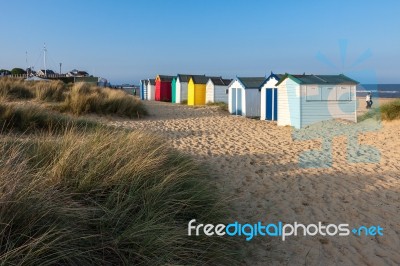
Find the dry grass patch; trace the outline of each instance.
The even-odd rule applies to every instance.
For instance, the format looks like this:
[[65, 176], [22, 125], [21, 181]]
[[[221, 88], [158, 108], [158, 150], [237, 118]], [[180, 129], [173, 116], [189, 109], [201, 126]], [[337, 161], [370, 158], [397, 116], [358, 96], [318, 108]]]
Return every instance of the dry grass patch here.
[[89, 113], [106, 114], [110, 114], [132, 118], [138, 118], [148, 114], [142, 102], [139, 100], [123, 91], [105, 88], [93, 87], [84, 83], [77, 83], [72, 88], [63, 105], [63, 109], [77, 115]]
[[218, 197], [214, 188], [210, 186], [207, 171], [189, 158], [170, 149], [158, 137], [139, 132], [131, 133], [102, 129], [88, 134], [71, 129], [56, 137], [49, 133], [27, 141], [14, 140], [0, 143], [0, 244], [0, 261], [5, 265], [23, 264], [42, 265], [131, 265], [135, 264], [156, 265], [208, 265], [231, 265], [236, 263], [237, 248], [229, 238], [198, 236], [187, 237], [187, 222], [192, 219], [205, 223], [223, 223], [225, 205]]
[[35, 98], [42, 101], [48, 101], [59, 102], [64, 100], [65, 94], [67, 91], [67, 86], [61, 81], [26, 81], [22, 79], [13, 78], [9, 78], [5, 77], [0, 79], [0, 98], [6, 100], [29, 99]]

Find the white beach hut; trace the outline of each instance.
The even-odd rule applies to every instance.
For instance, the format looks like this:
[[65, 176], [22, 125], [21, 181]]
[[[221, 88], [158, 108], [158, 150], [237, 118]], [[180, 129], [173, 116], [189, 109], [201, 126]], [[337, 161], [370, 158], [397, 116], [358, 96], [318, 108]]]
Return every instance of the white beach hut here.
[[233, 81], [232, 81], [228, 88], [229, 110], [230, 114], [240, 115], [248, 117], [260, 117], [261, 111], [260, 105], [261, 101], [260, 99], [261, 95], [260, 91], [262, 85], [266, 79], [265, 77], [238, 77]]
[[148, 80], [141, 80], [140, 83], [140, 99], [142, 100], [146, 100], [147, 98], [147, 90]]
[[206, 103], [223, 102], [228, 103], [228, 87], [232, 80], [230, 79], [224, 79], [221, 77], [210, 77], [206, 85]]
[[277, 90], [276, 85], [278, 82], [284, 75], [279, 74], [275, 74], [271, 72], [271, 75], [266, 79], [261, 87], [261, 112], [260, 119], [263, 120], [267, 120], [276, 121], [278, 116], [277, 111], [277, 100], [278, 94]]
[[153, 100], [154, 102], [155, 98], [155, 79], [148, 79], [147, 90], [147, 100]]
[[301, 128], [320, 121], [334, 119], [342, 119], [357, 122], [357, 115], [356, 111], [357, 107], [356, 90], [356, 86], [358, 82], [342, 74], [338, 75], [295, 75], [285, 74], [276, 85], [278, 89], [278, 125], [283, 126], [288, 125], [297, 128]]

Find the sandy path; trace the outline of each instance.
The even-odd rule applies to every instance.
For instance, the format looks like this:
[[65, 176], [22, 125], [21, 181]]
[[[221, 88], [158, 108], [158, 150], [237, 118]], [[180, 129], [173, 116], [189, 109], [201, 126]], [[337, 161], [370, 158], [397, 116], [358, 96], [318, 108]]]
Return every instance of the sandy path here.
[[223, 195], [232, 198], [232, 219], [243, 223], [268, 222], [297, 222], [307, 224], [321, 221], [327, 223], [348, 223], [352, 225], [379, 225], [384, 228], [384, 236], [376, 237], [358, 237], [351, 235], [347, 237], [292, 237], [283, 243], [279, 238], [259, 237], [246, 244], [253, 250], [246, 257], [244, 264], [251, 265], [263, 265], [267, 263], [285, 265], [351, 265], [355, 264], [376, 265], [400, 265], [400, 259], [400, 129], [400, 121], [386, 124], [377, 132], [362, 134], [359, 138], [361, 143], [371, 145], [379, 149], [381, 153], [381, 160], [379, 164], [366, 163], [350, 164], [346, 161], [346, 137], [336, 137], [332, 146], [333, 162], [332, 168], [322, 169], [299, 168], [298, 157], [303, 150], [322, 148], [319, 140], [293, 141], [290, 127], [277, 127], [274, 123], [231, 116], [211, 107], [194, 109], [189, 107], [156, 102], [145, 102], [152, 116], [139, 121], [108, 119], [107, 123], [124, 127], [154, 131], [164, 136], [175, 147], [209, 164], [217, 185]]

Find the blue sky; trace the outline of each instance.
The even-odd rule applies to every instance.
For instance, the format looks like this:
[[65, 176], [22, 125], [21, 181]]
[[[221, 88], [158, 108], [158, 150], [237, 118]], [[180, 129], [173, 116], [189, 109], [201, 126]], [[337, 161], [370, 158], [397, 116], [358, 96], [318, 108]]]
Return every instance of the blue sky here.
[[106, 78], [114, 84], [127, 83], [138, 83], [138, 79], [153, 77], [158, 74], [194, 73], [228, 77], [241, 76], [264, 76], [272, 71], [276, 73], [311, 73], [315, 74], [346, 73], [363, 83], [400, 83], [400, 1], [302, 1], [188, 0], [128, 1], [62, 0], [58, 1], [43, 0], [39, 1], [9, 1], [1, 3], [0, 68], [26, 67], [26, 51], [28, 55], [28, 63], [38, 69], [43, 67], [41, 56], [44, 42], [48, 49], [48, 67], [58, 71], [60, 61], [64, 72], [75, 68], [85, 70], [92, 74]]

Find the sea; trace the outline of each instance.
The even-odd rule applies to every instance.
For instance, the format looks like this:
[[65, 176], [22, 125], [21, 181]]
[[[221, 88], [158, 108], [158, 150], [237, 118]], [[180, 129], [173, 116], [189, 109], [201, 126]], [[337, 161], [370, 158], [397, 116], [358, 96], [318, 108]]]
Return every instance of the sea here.
[[368, 92], [371, 92], [373, 98], [400, 98], [400, 84], [360, 84], [358, 85], [357, 86], [357, 96], [366, 96]]

